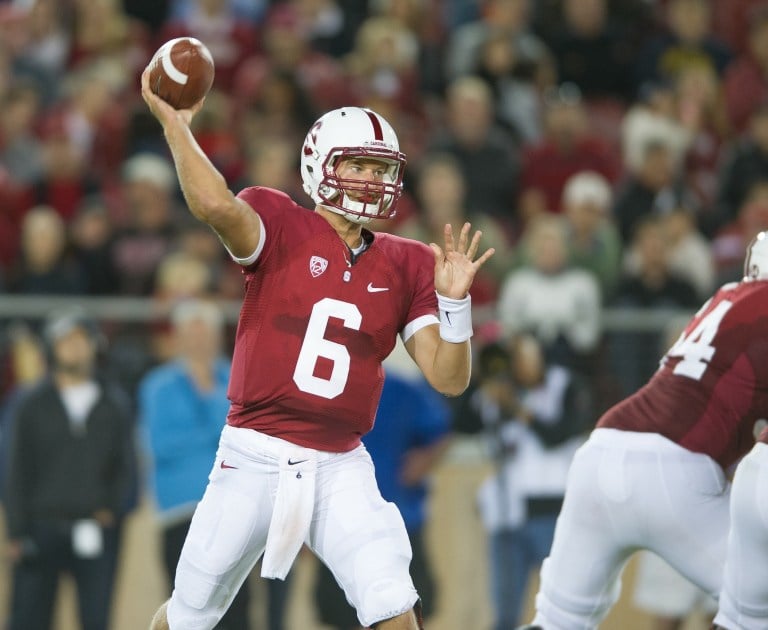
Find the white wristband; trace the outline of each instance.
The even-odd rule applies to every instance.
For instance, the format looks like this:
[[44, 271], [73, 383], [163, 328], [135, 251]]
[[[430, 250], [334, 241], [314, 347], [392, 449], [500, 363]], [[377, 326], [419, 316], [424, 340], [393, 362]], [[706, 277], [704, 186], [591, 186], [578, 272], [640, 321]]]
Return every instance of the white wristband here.
[[464, 299], [454, 299], [443, 296], [436, 292], [438, 302], [440, 329], [440, 337], [444, 340], [451, 343], [461, 343], [468, 340], [473, 335], [471, 308], [471, 298], [469, 294]]

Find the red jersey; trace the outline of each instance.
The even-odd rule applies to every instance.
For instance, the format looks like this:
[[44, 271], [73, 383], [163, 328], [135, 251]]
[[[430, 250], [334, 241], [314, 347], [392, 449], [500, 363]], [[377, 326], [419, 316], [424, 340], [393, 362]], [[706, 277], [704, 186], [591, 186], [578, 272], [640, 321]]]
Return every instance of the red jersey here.
[[250, 428], [300, 445], [327, 451], [342, 452], [353, 449], [372, 427], [383, 383], [382, 362], [394, 348], [398, 332], [406, 338], [422, 327], [437, 322], [437, 302], [434, 287], [434, 253], [424, 244], [388, 234], [362, 232], [370, 246], [355, 260], [344, 242], [325, 218], [294, 203], [287, 195], [271, 189], [254, 187], [243, 190], [238, 196], [250, 204], [262, 219], [264, 243], [255, 263], [245, 268], [245, 293], [237, 330], [229, 390], [231, 405], [228, 424]]
[[691, 320], [678, 340], [663, 358], [659, 369], [648, 383], [636, 393], [607, 411], [599, 421], [597, 426], [632, 431], [659, 433], [689, 450], [709, 455], [725, 469], [739, 460], [754, 444], [754, 425], [757, 420], [768, 417], [768, 281], [731, 283], [722, 287]]

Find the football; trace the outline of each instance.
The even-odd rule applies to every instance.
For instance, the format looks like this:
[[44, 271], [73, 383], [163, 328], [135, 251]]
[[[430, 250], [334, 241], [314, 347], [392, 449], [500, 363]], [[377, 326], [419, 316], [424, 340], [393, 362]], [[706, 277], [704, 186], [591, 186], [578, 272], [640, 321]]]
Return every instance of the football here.
[[156, 52], [150, 62], [150, 87], [153, 92], [176, 109], [187, 109], [202, 99], [209, 91], [214, 79], [215, 72], [213, 59], [209, 50], [200, 40], [190, 37], [180, 37], [166, 42]]

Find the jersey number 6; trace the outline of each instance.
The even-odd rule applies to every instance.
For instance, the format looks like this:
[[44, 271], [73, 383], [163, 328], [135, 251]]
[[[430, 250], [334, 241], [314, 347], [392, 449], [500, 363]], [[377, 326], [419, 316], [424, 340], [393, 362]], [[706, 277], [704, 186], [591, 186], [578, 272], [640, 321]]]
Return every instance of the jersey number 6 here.
[[[330, 317], [342, 320], [344, 327], [359, 331], [362, 317], [358, 308], [353, 304], [329, 298], [324, 298], [314, 304], [292, 379], [301, 391], [329, 399], [333, 399], [342, 393], [347, 383], [350, 366], [350, 354], [344, 345], [329, 340], [324, 337]], [[334, 364], [328, 379], [315, 376], [314, 372], [319, 356], [329, 360]]]

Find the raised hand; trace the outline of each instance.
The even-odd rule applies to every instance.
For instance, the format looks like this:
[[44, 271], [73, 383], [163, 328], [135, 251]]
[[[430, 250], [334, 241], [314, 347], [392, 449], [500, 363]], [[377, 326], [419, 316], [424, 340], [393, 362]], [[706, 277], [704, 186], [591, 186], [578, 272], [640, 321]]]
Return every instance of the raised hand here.
[[452, 226], [447, 223], [444, 229], [444, 249], [434, 243], [429, 244], [435, 255], [435, 289], [441, 295], [455, 299], [462, 299], [467, 295], [477, 271], [496, 251], [492, 248], [486, 250], [480, 257], [475, 260], [482, 234], [478, 229], [469, 242], [469, 233], [472, 225], [468, 222], [462, 226], [457, 245], [455, 241]]
[[204, 98], [199, 101], [189, 109], [177, 110], [154, 93], [151, 89], [149, 83], [149, 79], [150, 71], [148, 67], [143, 72], [141, 78], [141, 93], [151, 112], [164, 127], [171, 121], [181, 118], [188, 126], [191, 122], [193, 117], [202, 107], [205, 100]]

